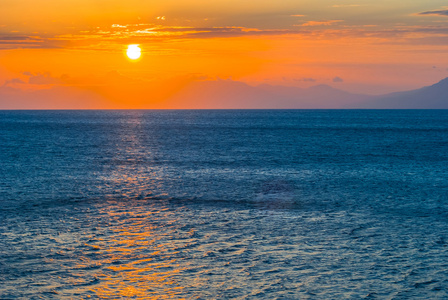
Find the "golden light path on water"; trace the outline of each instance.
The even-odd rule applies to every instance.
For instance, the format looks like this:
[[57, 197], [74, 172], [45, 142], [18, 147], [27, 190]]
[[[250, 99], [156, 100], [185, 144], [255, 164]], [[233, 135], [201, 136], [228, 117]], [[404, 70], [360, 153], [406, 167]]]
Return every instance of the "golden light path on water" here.
[[[157, 214], [152, 212], [136, 212], [127, 210], [123, 207], [123, 211], [106, 212], [112, 220], [116, 221], [113, 234], [98, 251], [107, 258], [101, 263], [109, 265], [98, 275], [99, 284], [93, 288], [99, 298], [109, 298], [119, 296], [125, 297], [152, 298], [169, 298], [179, 293], [181, 289], [171, 277], [180, 271], [175, 258], [160, 260], [160, 258], [166, 258], [176, 253], [169, 253], [170, 243], [157, 243], [160, 238], [157, 228], [149, 225], [145, 220], [157, 218]], [[88, 245], [93, 248], [99, 247], [96, 245]]]
[[121, 141], [120, 146], [116, 148], [114, 160], [124, 162], [106, 178], [101, 178], [111, 186], [119, 186], [121, 190], [116, 190], [114, 194], [110, 195], [110, 199], [97, 203], [98, 212], [105, 224], [101, 234], [93, 236], [84, 246], [89, 254], [84, 256], [83, 266], [96, 266], [101, 270], [96, 270], [94, 277], [94, 285], [85, 290], [94, 292], [97, 297], [104, 299], [126, 298], [149, 299], [159, 299], [172, 298], [179, 294], [182, 289], [172, 277], [180, 272], [176, 256], [177, 252], [172, 242], [173, 238], [173, 231], [178, 218], [173, 212], [169, 212], [162, 205], [154, 206], [144, 201], [135, 201], [136, 197], [142, 196], [141, 191], [149, 191], [157, 185], [159, 174], [154, 172], [146, 165], [141, 166], [138, 162], [143, 156], [150, 155], [144, 148], [138, 134], [141, 124], [141, 113], [132, 113], [132, 117], [124, 123], [121, 131], [116, 133]]

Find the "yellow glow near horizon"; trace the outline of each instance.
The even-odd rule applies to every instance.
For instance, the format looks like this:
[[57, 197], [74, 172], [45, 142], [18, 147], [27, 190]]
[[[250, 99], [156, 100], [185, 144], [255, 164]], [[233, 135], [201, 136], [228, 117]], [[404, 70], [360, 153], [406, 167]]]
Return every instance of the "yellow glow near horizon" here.
[[140, 45], [129, 45], [126, 53], [129, 59], [130, 58], [131, 60], [135, 60], [140, 58], [141, 56], [141, 50], [139, 46]]

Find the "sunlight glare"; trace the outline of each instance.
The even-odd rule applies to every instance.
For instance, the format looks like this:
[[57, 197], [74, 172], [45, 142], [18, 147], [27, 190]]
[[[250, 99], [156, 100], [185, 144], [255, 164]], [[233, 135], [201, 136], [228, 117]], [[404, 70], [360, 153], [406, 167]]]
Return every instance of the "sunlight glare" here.
[[129, 45], [126, 53], [128, 57], [129, 58], [133, 60], [140, 58], [141, 54], [141, 50], [139, 46], [134, 44], [135, 45]]

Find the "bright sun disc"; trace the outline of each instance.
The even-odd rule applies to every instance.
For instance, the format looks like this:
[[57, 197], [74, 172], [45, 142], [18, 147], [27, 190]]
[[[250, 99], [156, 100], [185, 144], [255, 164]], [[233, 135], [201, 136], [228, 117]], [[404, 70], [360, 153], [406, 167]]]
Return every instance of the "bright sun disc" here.
[[140, 58], [141, 54], [141, 50], [139, 46], [137, 45], [129, 45], [126, 52], [128, 57], [133, 60]]

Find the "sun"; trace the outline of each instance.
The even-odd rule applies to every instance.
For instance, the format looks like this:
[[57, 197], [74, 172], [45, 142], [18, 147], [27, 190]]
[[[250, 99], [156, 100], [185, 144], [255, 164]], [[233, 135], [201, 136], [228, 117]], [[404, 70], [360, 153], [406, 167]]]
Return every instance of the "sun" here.
[[133, 44], [128, 46], [127, 51], [126, 53], [129, 59], [135, 60], [139, 58], [140, 58], [141, 54], [141, 50], [139, 46], [140, 45]]

